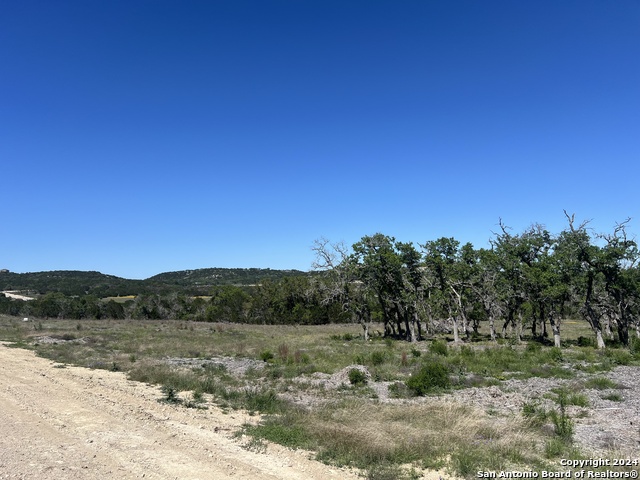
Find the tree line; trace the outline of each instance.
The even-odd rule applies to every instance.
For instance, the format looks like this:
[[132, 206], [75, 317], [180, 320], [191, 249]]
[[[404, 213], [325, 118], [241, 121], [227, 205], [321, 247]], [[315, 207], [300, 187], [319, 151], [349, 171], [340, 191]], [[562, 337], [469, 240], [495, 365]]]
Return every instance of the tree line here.
[[535, 224], [516, 235], [501, 221], [499, 230], [490, 241], [490, 248], [475, 249], [471, 243], [462, 244], [454, 238], [444, 237], [415, 246], [379, 233], [364, 237], [350, 248], [323, 240], [317, 241], [314, 247], [317, 257], [316, 267], [325, 271], [329, 281], [323, 299], [337, 301], [350, 316], [361, 324], [366, 338], [372, 321], [379, 318], [384, 324], [384, 335], [416, 341], [443, 321], [450, 327], [456, 343], [478, 334], [480, 322], [487, 322], [491, 339], [509, 334], [519, 341], [525, 328], [529, 328], [532, 337], [543, 340], [551, 336], [555, 346], [560, 346], [562, 321], [569, 317], [579, 317], [588, 322], [594, 334], [597, 348], [605, 348], [605, 337], [629, 346], [631, 329], [640, 337], [640, 275], [637, 243], [627, 235], [628, 220], [616, 225], [611, 233], [594, 233], [585, 222], [577, 224], [574, 216], [565, 213], [569, 226], [554, 236], [541, 225]]
[[562, 324], [568, 318], [581, 318], [591, 326], [597, 348], [604, 348], [606, 338], [629, 346], [631, 331], [640, 337], [640, 276], [637, 244], [627, 233], [628, 220], [618, 224], [609, 233], [594, 233], [587, 222], [576, 223], [575, 217], [566, 213], [567, 227], [558, 234], [553, 234], [537, 223], [517, 234], [501, 222], [488, 247], [475, 249], [471, 243], [462, 244], [454, 238], [443, 237], [416, 245], [399, 241], [381, 233], [363, 237], [351, 247], [321, 239], [314, 243], [316, 275], [300, 275], [265, 281], [253, 286], [213, 286], [206, 297], [195, 297], [180, 292], [143, 294], [128, 302], [104, 301], [93, 295], [67, 296], [56, 291], [29, 302], [0, 297], [0, 312], [15, 315], [28, 315], [45, 318], [92, 318], [169, 319], [274, 324], [321, 324], [335, 322], [357, 322], [362, 326], [364, 338], [370, 338], [373, 323], [382, 323], [384, 336], [412, 341], [418, 341], [438, 331], [451, 331], [455, 342], [467, 341], [478, 335], [481, 324], [486, 325], [491, 339], [509, 336], [519, 341], [525, 333], [536, 339], [551, 341], [560, 347]]

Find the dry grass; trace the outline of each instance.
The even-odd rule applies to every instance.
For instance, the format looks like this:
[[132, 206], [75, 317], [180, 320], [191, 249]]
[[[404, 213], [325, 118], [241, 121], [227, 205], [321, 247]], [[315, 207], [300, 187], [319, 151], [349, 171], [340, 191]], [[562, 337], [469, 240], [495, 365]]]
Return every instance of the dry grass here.
[[134, 295], [129, 295], [125, 296], [107, 297], [103, 298], [103, 300], [108, 302], [109, 301], [113, 301], [117, 303], [125, 303], [128, 301], [133, 300], [137, 297]]
[[311, 412], [300, 412], [269, 418], [263, 425], [246, 427], [249, 433], [264, 439], [280, 441], [295, 432], [297, 445], [315, 449], [320, 460], [371, 470], [386, 465], [406, 465], [418, 471], [424, 468], [446, 468], [451, 475], [467, 477], [478, 470], [538, 469], [545, 465], [542, 451], [532, 446], [545, 444], [543, 436], [523, 419], [513, 418], [508, 420], [491, 417], [483, 412], [461, 404], [434, 399], [425, 403], [379, 404], [358, 400], [332, 404]]

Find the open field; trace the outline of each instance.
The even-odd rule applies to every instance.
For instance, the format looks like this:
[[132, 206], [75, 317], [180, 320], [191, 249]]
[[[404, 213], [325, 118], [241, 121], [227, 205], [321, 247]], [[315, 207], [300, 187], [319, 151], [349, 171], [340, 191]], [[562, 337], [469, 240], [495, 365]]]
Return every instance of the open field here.
[[[352, 466], [368, 478], [426, 478], [438, 469], [441, 475], [472, 478], [479, 471], [526, 470], [564, 471], [560, 459], [640, 457], [640, 376], [638, 351], [611, 348], [601, 353], [588, 346], [589, 331], [584, 324], [565, 322], [566, 348], [557, 349], [530, 342], [516, 345], [506, 341], [496, 345], [481, 339], [456, 348], [442, 340], [412, 344], [375, 337], [371, 342], [363, 342], [358, 325], [294, 326], [266, 326], [168, 321], [93, 321], [36, 320], [29, 323], [12, 317], [0, 317], [0, 339], [31, 350], [61, 365], [79, 365], [105, 378], [115, 375], [156, 385], [144, 390], [145, 408], [162, 408], [196, 417], [205, 430], [216, 427], [206, 416], [221, 411], [241, 419], [226, 426], [226, 441], [247, 447], [241, 451], [267, 459], [276, 451], [279, 459], [293, 454], [272, 443], [315, 452], [315, 457], [335, 468]], [[54, 376], [76, 370], [49, 368], [47, 375]]]

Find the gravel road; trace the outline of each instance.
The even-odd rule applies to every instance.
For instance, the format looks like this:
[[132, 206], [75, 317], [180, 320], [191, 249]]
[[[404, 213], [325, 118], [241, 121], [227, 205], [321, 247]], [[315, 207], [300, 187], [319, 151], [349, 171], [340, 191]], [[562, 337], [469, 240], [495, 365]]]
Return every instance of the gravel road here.
[[213, 406], [206, 410], [177, 407], [157, 402], [162, 395], [157, 387], [130, 381], [121, 373], [75, 367], [58, 368], [49, 360], [37, 357], [32, 351], [8, 347], [0, 342], [0, 479], [81, 479], [85, 480], [114, 478], [125, 479], [256, 479], [342, 479], [357, 478], [354, 472], [330, 467], [310, 459], [309, 452], [288, 450], [276, 445], [269, 445], [266, 451], [255, 452], [241, 446], [248, 440], [234, 438], [233, 433], [242, 423], [256, 421], [255, 417], [236, 412], [226, 414]]

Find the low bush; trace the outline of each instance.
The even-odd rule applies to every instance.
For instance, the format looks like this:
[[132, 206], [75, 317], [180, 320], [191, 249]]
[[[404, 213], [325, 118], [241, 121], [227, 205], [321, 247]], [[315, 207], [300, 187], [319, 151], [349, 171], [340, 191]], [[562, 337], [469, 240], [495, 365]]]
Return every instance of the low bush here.
[[350, 383], [355, 386], [361, 386], [366, 385], [367, 379], [365, 373], [358, 369], [354, 368], [349, 371], [348, 375]]
[[446, 342], [439, 340], [434, 340], [430, 346], [430, 351], [435, 354], [445, 356], [448, 354], [448, 348]]
[[386, 356], [385, 352], [380, 351], [376, 351], [371, 353], [370, 357], [370, 361], [371, 365], [376, 366], [382, 365], [382, 364], [386, 362]]
[[549, 413], [554, 426], [554, 433], [565, 442], [571, 442], [574, 429], [573, 421], [569, 417], [566, 411], [566, 407], [568, 404], [567, 392], [564, 390], [559, 391], [557, 401], [559, 405], [559, 410], [553, 410]]
[[422, 396], [435, 391], [448, 389], [451, 386], [448, 369], [442, 363], [436, 362], [430, 362], [426, 364], [406, 382], [407, 387], [413, 391], [417, 396]]
[[273, 359], [274, 359], [274, 354], [269, 350], [265, 350], [260, 353], [259, 358], [265, 362], [267, 362]]

